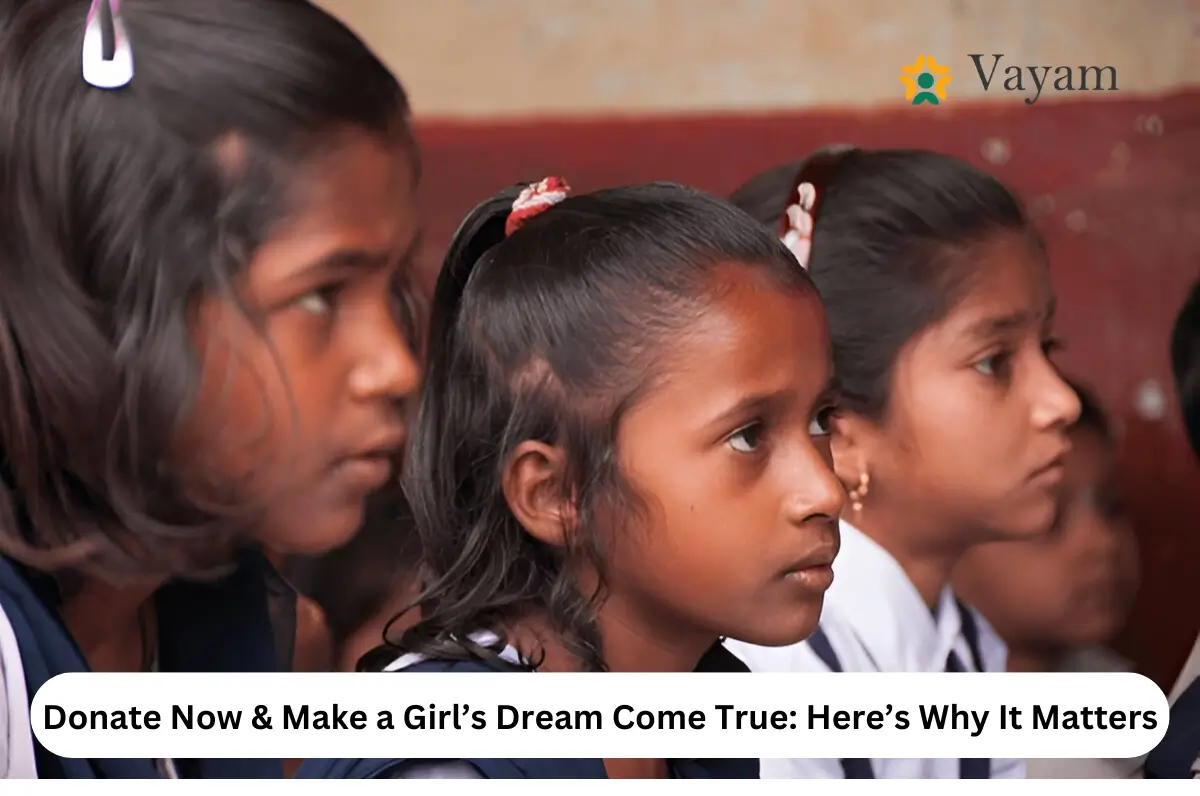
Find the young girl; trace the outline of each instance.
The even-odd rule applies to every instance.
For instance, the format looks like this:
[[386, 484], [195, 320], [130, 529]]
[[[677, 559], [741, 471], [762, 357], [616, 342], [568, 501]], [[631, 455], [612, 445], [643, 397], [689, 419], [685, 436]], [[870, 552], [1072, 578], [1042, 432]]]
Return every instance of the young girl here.
[[[1136, 546], [1129, 520], [1120, 504], [1116, 481], [1116, 440], [1108, 420], [1096, 399], [1084, 387], [1074, 385], [1083, 409], [1071, 431], [1072, 449], [1066, 461], [1065, 488], [1051, 534], [1037, 539], [991, 543], [974, 547], [959, 562], [954, 575], [954, 589], [986, 617], [1008, 646], [1008, 671], [1131, 671], [1131, 664], [1105, 646], [1121, 630], [1136, 593], [1138, 567]], [[1129, 775], [1137, 765], [1122, 759], [1035, 759], [1027, 762], [1028, 778], [1106, 778]]]
[[[833, 450], [836, 470], [850, 493], [835, 576], [818, 632], [805, 644], [773, 649], [735, 643], [731, 647], [756, 671], [855, 671], [930, 672], [1005, 669], [1005, 647], [983, 619], [957, 599], [948, 584], [955, 564], [971, 546], [987, 541], [1043, 536], [1053, 522], [1069, 444], [1066, 430], [1079, 414], [1079, 402], [1050, 361], [1054, 303], [1043, 246], [1012, 194], [998, 181], [951, 157], [920, 151], [864, 151], [838, 147], [759, 175], [732, 198], [783, 237], [810, 272], [827, 307], [842, 400], [834, 422]], [[764, 760], [764, 777], [970, 778], [1021, 776], [1021, 761], [941, 760]]]
[[295, 638], [295, 597], [257, 550], [280, 555], [328, 550], [346, 541], [361, 524], [366, 496], [389, 480], [404, 436], [402, 407], [419, 374], [400, 321], [405, 270], [416, 239], [415, 158], [404, 94], [394, 78], [346, 28], [309, 3], [290, 0], [125, 1], [30, 0], [10, 15], [0, 44], [0, 394], [0, 650], [9, 740], [0, 739], [4, 776], [75, 777], [278, 777], [279, 760], [92, 760], [56, 758], [28, 735], [28, 701], [48, 678], [72, 671], [265, 671], [290, 668]]
[[[766, 645], [794, 644], [815, 629], [838, 544], [835, 521], [845, 496], [831, 469], [828, 442], [832, 372], [824, 312], [810, 281], [775, 237], [723, 201], [678, 186], [648, 185], [565, 198], [565, 187], [552, 178], [523, 193], [506, 192], [473, 210], [451, 245], [435, 294], [428, 371], [405, 477], [430, 577], [418, 622], [375, 656], [383, 671], [491, 670], [679, 672], [745, 669], [716, 643], [724, 635]], [[397, 760], [307, 761], [307, 775], [333, 777], [757, 777], [757, 760], [479, 759], [425, 763]]]

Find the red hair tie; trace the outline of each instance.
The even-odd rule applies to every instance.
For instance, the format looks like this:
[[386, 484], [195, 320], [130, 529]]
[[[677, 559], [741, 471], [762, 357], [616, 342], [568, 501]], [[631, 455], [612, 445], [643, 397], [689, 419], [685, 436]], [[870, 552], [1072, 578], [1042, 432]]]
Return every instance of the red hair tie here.
[[539, 182], [528, 186], [522, 191], [514, 202], [506, 222], [505, 233], [510, 235], [522, 226], [530, 218], [542, 212], [549, 207], [563, 201], [570, 194], [570, 187], [563, 179], [556, 177], [547, 177]]

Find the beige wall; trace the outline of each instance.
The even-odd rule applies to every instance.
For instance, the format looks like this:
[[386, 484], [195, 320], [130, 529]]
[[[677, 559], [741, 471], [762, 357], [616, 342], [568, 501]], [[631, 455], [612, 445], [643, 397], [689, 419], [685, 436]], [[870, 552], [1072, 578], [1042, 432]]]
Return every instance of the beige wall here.
[[857, 106], [904, 101], [898, 69], [926, 52], [953, 68], [950, 99], [1014, 100], [995, 88], [984, 94], [967, 53], [1005, 53], [1003, 64], [1114, 65], [1122, 92], [1156, 92], [1200, 83], [1200, 0], [718, 0], [317, 0], [352, 26], [394, 69], [406, 85], [421, 116], [481, 117], [733, 109], [754, 110], [808, 106]]

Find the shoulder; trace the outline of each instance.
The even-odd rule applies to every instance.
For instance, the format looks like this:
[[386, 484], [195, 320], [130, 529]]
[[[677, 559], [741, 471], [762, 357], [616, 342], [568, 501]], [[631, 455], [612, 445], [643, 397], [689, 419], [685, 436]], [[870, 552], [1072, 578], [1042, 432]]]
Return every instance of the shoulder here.
[[485, 660], [478, 658], [433, 658], [414, 652], [400, 653], [389, 663], [381, 667], [382, 671], [390, 672], [411, 671], [418, 669], [425, 671], [481, 671], [488, 672], [508, 670], [507, 666], [522, 666], [521, 656], [516, 649], [509, 645], [503, 644], [495, 634], [487, 632], [471, 634], [470, 639], [475, 645], [495, 651], [495, 660]]
[[421, 761], [415, 762], [411, 765], [398, 765], [380, 778], [393, 779], [485, 779], [483, 775], [475, 766], [464, 760], [447, 760], [445, 761]]

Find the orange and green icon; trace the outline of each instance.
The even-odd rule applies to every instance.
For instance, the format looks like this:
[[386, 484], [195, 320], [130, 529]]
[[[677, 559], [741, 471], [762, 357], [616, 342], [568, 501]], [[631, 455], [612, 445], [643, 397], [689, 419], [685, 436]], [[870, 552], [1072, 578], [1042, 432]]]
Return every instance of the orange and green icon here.
[[906, 89], [905, 97], [912, 105], [927, 104], [937, 105], [946, 99], [945, 86], [952, 80], [949, 67], [938, 64], [932, 55], [920, 55], [913, 63], [902, 68], [900, 78]]

